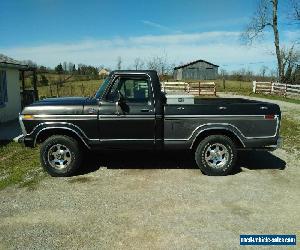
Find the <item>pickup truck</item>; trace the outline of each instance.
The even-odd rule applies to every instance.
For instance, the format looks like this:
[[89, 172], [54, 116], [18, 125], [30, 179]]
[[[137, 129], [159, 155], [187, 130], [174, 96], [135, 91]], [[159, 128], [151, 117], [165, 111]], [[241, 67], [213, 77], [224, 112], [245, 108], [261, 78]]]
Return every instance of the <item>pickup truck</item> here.
[[186, 104], [182, 103], [168, 104], [165, 93], [161, 91], [161, 85], [156, 71], [148, 70], [141, 71], [120, 70], [112, 72], [101, 85], [94, 97], [80, 97], [48, 98], [34, 103], [24, 108], [19, 118], [23, 134], [21, 141], [25, 146], [34, 147], [40, 143], [40, 157], [43, 168], [52, 176], [71, 176], [81, 166], [84, 149], [93, 150], [141, 150], [190, 150], [194, 153], [195, 161], [203, 173], [209, 175], [228, 175], [234, 170], [238, 150], [265, 149], [274, 149], [278, 146], [281, 115], [279, 106], [275, 104], [238, 98], [196, 98], [196, 104]]

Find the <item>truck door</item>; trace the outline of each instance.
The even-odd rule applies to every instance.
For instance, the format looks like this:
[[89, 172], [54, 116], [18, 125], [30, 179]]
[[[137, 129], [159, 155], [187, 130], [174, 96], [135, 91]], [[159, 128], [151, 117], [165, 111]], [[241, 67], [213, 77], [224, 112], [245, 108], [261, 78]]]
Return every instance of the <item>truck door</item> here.
[[[155, 114], [153, 93], [151, 87], [151, 82], [147, 75], [125, 75], [115, 77], [100, 105], [99, 110], [99, 117], [98, 128], [101, 145], [105, 147], [120, 148], [153, 148], [155, 143]], [[121, 97], [122, 102], [120, 105], [116, 104]]]

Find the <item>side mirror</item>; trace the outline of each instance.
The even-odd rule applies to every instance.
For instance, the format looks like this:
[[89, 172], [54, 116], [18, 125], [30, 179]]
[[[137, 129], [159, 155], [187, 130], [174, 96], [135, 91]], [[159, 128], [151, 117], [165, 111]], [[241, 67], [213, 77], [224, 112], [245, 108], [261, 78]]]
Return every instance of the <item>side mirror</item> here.
[[119, 89], [117, 92], [117, 99], [118, 105], [121, 105], [125, 103], [125, 99], [121, 92], [120, 91]]
[[118, 89], [117, 94], [117, 100], [115, 104], [116, 106], [116, 114], [118, 114], [118, 115], [122, 113], [123, 113], [123, 108], [121, 107], [123, 107], [125, 103], [125, 99], [124, 97]]

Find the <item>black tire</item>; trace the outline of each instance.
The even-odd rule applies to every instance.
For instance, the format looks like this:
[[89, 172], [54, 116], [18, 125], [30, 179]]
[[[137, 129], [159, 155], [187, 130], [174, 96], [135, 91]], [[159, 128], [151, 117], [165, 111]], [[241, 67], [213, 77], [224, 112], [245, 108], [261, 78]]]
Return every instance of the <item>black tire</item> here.
[[[80, 146], [77, 140], [71, 137], [62, 135], [53, 135], [45, 140], [42, 145], [40, 149], [40, 157], [43, 168], [53, 177], [65, 177], [73, 175], [79, 168], [82, 160], [82, 154]], [[62, 162], [62, 165], [58, 164], [58, 162]]]
[[223, 135], [211, 135], [202, 140], [199, 144], [195, 152], [195, 159], [198, 166], [203, 173], [210, 176], [224, 176], [232, 173], [237, 159], [237, 153], [236, 146], [232, 140], [228, 137]]

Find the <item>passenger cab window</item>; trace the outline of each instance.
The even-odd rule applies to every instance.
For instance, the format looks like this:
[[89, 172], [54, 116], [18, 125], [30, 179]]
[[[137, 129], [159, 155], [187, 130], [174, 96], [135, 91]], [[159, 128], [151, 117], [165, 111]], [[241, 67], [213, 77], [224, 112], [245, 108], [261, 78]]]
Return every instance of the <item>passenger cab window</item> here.
[[150, 100], [149, 97], [149, 82], [147, 79], [143, 78], [118, 78], [113, 84], [108, 94], [107, 95], [107, 100], [113, 102], [117, 101], [118, 95], [118, 91], [120, 91], [121, 95], [124, 97], [126, 102], [133, 103], [146, 103]]

